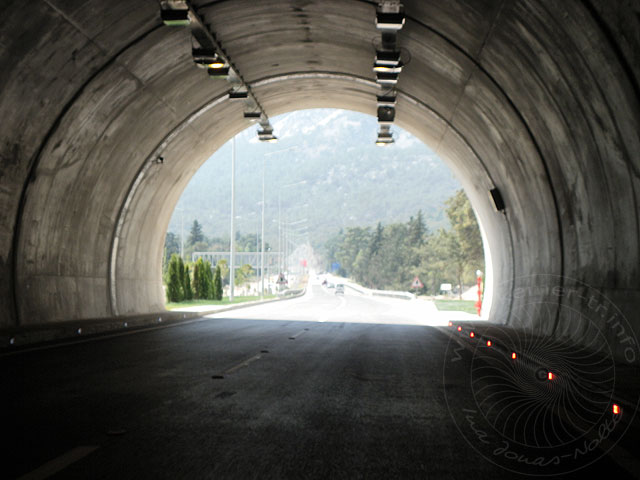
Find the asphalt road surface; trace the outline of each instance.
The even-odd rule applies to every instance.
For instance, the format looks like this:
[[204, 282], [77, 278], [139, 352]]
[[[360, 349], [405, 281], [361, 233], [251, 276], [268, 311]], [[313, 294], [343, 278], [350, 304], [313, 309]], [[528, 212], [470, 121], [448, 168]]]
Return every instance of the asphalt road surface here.
[[222, 313], [198, 321], [65, 346], [0, 357], [0, 379], [2, 386], [3, 478], [126, 479], [247, 479], [362, 478], [487, 479], [520, 478], [519, 472], [540, 475], [563, 473], [562, 478], [582, 478], [587, 471], [613, 478], [632, 478], [602, 451], [594, 463], [585, 456], [559, 466], [552, 449], [538, 450], [527, 457], [528, 445], [515, 442], [503, 448], [505, 438], [489, 439], [491, 433], [482, 423], [482, 411], [464, 408], [474, 402], [469, 397], [470, 355], [456, 346], [456, 362], [446, 365], [453, 352], [449, 336], [431, 325], [442, 323], [444, 318], [426, 308], [421, 316], [401, 300], [375, 299], [351, 293], [342, 296], [315, 284], [306, 297]]

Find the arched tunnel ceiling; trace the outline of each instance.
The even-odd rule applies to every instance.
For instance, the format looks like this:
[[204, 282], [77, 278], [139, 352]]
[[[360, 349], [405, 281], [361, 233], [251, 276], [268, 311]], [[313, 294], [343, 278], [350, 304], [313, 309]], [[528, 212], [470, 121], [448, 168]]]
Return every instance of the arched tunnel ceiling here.
[[[598, 289], [628, 316], [640, 307], [639, 234], [640, 151], [638, 94], [639, 50], [638, 6], [632, 2], [524, 0], [413, 1], [403, 1], [407, 21], [397, 37], [406, 65], [399, 79], [396, 122], [432, 146], [460, 177], [486, 231], [495, 267], [493, 321], [538, 327], [546, 334], [567, 335], [584, 343], [584, 318], [602, 325], [606, 320], [592, 316], [583, 296], [553, 295], [552, 288]], [[227, 99], [228, 82], [212, 79], [192, 64], [190, 29], [163, 26], [158, 1], [146, 0], [104, 2], [48, 0], [4, 3], [0, 36], [0, 166], [0, 270], [5, 281], [0, 287], [2, 327], [150, 312], [163, 309], [160, 261], [166, 225], [183, 188], [200, 165], [231, 136], [250, 125], [242, 115], [242, 104]], [[376, 2], [353, 0], [265, 1], [228, 0], [191, 2], [250, 86], [269, 116], [303, 108], [336, 106], [375, 115], [375, 95], [380, 93], [371, 67], [380, 33], [375, 27]], [[498, 186], [507, 204], [505, 215], [495, 212], [487, 191]]]

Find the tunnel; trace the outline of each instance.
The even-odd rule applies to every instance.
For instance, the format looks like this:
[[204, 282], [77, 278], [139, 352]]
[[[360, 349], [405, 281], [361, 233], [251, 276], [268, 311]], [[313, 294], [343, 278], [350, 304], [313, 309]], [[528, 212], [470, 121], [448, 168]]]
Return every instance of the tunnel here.
[[[177, 1], [96, 1], [39, 0], [31, 2], [3, 2], [0, 38], [0, 204], [0, 316], [2, 329], [18, 329], [61, 322], [120, 317], [164, 311], [161, 260], [167, 224], [183, 189], [202, 163], [230, 138], [252, 124], [243, 114], [243, 103], [229, 97], [230, 83], [193, 66], [194, 25], [168, 26], [162, 20], [162, 10], [192, 8], [269, 117], [305, 108], [343, 108], [376, 116], [376, 96], [382, 93], [371, 65], [382, 37], [376, 23], [377, 2], [363, 0]], [[398, 79], [395, 123], [427, 143], [456, 173], [474, 207], [491, 253], [493, 299], [489, 321], [590, 345], [591, 323], [606, 337], [616, 357], [634, 362], [619, 336], [639, 334], [640, 280], [639, 255], [640, 123], [639, 92], [640, 6], [632, 1], [470, 0], [430, 1], [403, 0], [404, 24], [396, 39], [405, 66]]]

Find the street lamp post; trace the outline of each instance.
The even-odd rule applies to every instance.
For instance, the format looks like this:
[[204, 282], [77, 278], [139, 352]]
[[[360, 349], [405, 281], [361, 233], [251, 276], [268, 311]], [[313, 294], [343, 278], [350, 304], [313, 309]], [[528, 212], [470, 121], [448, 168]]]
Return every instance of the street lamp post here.
[[260, 284], [260, 298], [263, 299], [264, 297], [264, 276], [265, 244], [264, 238], [265, 220], [265, 178], [266, 160], [264, 155], [263, 157], [262, 185], [262, 196], [261, 229], [261, 260], [260, 277], [261, 275]]
[[234, 301], [234, 273], [235, 251], [235, 159], [236, 155], [235, 148], [235, 135], [232, 140], [232, 151], [231, 174], [231, 214], [230, 237], [230, 264], [229, 268], [230, 272], [230, 281], [229, 300]]

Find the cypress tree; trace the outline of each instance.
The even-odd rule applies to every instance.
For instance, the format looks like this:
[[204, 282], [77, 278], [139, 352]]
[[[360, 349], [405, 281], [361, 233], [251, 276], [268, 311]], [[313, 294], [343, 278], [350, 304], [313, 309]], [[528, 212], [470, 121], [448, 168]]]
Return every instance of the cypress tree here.
[[198, 262], [197, 262], [193, 264], [193, 277], [192, 288], [195, 300], [200, 298], [199, 283], [198, 284], [199, 278], [199, 266]]
[[211, 263], [208, 261], [204, 262], [205, 279], [207, 296], [205, 297], [208, 299], [215, 299], [214, 287], [213, 282], [213, 273]]
[[175, 254], [173, 254], [170, 260], [169, 265], [169, 277], [167, 287], [167, 300], [170, 302], [178, 302], [182, 300], [181, 294], [182, 290], [180, 281], [179, 264], [179, 257]]
[[191, 283], [189, 267], [185, 265], [184, 280], [184, 286], [183, 284], [184, 292], [184, 299], [187, 300], [192, 300], [193, 298], [193, 291], [191, 287]]
[[216, 265], [213, 283], [214, 288], [214, 300], [222, 300], [223, 292], [222, 284], [221, 271], [220, 265]]
[[182, 257], [178, 257], [178, 264], [179, 284], [181, 292], [180, 294], [181, 300], [184, 300], [186, 294], [184, 286], [185, 286], [185, 268], [184, 263]]

